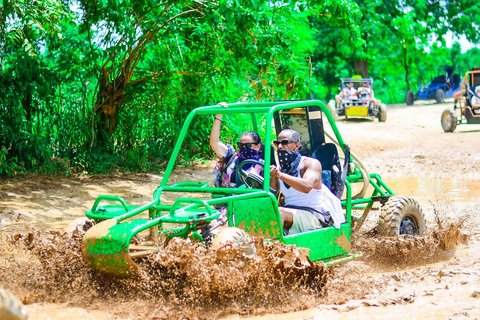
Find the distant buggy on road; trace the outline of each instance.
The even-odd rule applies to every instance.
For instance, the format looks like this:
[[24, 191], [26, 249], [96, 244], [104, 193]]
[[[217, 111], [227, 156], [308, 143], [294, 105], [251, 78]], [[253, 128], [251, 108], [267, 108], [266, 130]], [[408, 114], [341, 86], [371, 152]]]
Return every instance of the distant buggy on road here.
[[442, 127], [445, 132], [453, 132], [456, 128], [458, 124], [480, 124], [480, 105], [476, 105], [472, 103], [475, 97], [480, 100], [479, 90], [480, 86], [480, 68], [473, 68], [474, 70], [466, 72], [460, 90], [454, 94], [454, 104], [453, 109], [447, 109], [442, 113], [441, 122]]
[[410, 89], [407, 93], [406, 100], [406, 105], [413, 105], [415, 100], [434, 100], [438, 103], [443, 103], [444, 99], [453, 97], [455, 93], [459, 92], [461, 83], [460, 82], [460, 77], [459, 72], [455, 73], [455, 67], [451, 66], [443, 66], [438, 69], [438, 76], [434, 77], [429, 85], [420, 85], [416, 94], [414, 94]]
[[[373, 85], [373, 80], [369, 78], [341, 78], [342, 83], [340, 95], [336, 97], [336, 100], [330, 100], [328, 106], [331, 112], [334, 117], [345, 116], [346, 119], [351, 118], [378, 118], [379, 122], [385, 122], [387, 118], [387, 107], [379, 100], [374, 98]], [[348, 84], [353, 83], [353, 87], [356, 92], [355, 96], [345, 97], [341, 97], [343, 92], [349, 89]]]

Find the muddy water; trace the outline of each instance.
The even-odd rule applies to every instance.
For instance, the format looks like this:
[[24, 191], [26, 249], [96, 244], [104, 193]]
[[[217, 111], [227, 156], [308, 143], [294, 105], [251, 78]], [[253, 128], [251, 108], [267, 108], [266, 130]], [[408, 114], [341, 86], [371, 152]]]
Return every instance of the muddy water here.
[[461, 202], [480, 202], [480, 180], [468, 180], [449, 178], [445, 179], [441, 178], [421, 177], [423, 178], [409, 177], [404, 178], [390, 179], [386, 180], [387, 185], [398, 195], [402, 195], [415, 197], [416, 200], [422, 202], [435, 199], [441, 197], [448, 199], [452, 202], [456, 203]]
[[35, 304], [35, 308], [29, 308], [29, 319], [42, 320], [51, 320], [49, 319], [62, 320], [80, 319], [89, 320], [102, 320], [112, 319], [116, 318], [108, 312], [87, 310], [82, 308], [72, 307], [67, 303], [62, 304], [44, 303]]
[[[275, 255], [232, 269], [216, 267], [208, 253], [187, 245], [186, 249], [173, 248], [162, 256], [144, 262], [146, 278], [137, 283], [104, 278], [92, 271], [78, 254], [78, 240], [57, 232], [50, 232], [41, 230], [62, 230], [71, 220], [83, 216], [99, 194], [115, 194], [123, 197], [131, 204], [142, 204], [149, 200], [162, 176], [148, 174], [128, 177], [116, 177], [79, 180], [32, 179], [13, 183], [0, 198], [1, 235], [22, 235], [17, 238], [4, 238], [0, 244], [0, 285], [9, 288], [26, 302], [31, 319], [183, 319], [238, 318], [229, 314], [289, 319], [331, 317], [335, 319], [348, 318], [362, 319], [373, 318], [398, 319], [398, 312], [413, 317], [415, 313], [426, 318], [472, 317], [479, 316], [475, 288], [480, 288], [478, 271], [480, 255], [478, 219], [464, 221], [452, 227], [450, 222], [476, 215], [476, 182], [430, 178], [386, 179], [387, 184], [399, 195], [414, 196], [422, 205], [433, 232], [424, 239], [385, 240], [361, 234], [371, 229], [365, 227], [354, 240], [353, 251], [364, 253], [363, 259], [333, 268], [326, 272], [316, 270], [297, 275], [297, 280], [310, 274], [325, 276], [325, 290], [316, 291], [308, 286], [290, 286], [291, 280], [264, 277], [276, 273], [267, 269]], [[199, 175], [204, 182], [212, 170], [201, 168], [184, 171], [186, 175]], [[447, 236], [455, 238], [456, 251], [445, 250]], [[460, 228], [470, 236], [467, 247], [455, 231]], [[223, 281], [211, 283], [211, 276], [217, 272]], [[373, 227], [377, 211], [372, 211], [372, 217], [366, 225]], [[177, 175], [178, 182], [192, 178]], [[178, 269], [178, 266], [190, 266], [187, 270]]]
[[[84, 213], [91, 208], [96, 197], [102, 194], [108, 194], [121, 196], [131, 205], [140, 205], [151, 201], [153, 192], [160, 182], [162, 175], [147, 174], [135, 178], [119, 179], [115, 177], [104, 179], [99, 183], [85, 178], [85, 182], [68, 182], [60, 181], [54, 185], [47, 178], [46, 185], [51, 188], [44, 188], [41, 184], [34, 181], [27, 182], [23, 188], [5, 192], [0, 198], [0, 231], [6, 231], [11, 230], [13, 225], [33, 225], [37, 227], [56, 230], [62, 230], [74, 219], [84, 217]], [[480, 180], [448, 179], [427, 177], [385, 178], [386, 184], [398, 195], [413, 197], [423, 205], [427, 207], [438, 200], [450, 203], [480, 203]], [[194, 176], [199, 181], [212, 181], [211, 169], [207, 166], [198, 168]], [[184, 181], [191, 179], [193, 174], [188, 171], [172, 179], [172, 183]], [[164, 194], [161, 202], [172, 203], [180, 195], [176, 194]]]

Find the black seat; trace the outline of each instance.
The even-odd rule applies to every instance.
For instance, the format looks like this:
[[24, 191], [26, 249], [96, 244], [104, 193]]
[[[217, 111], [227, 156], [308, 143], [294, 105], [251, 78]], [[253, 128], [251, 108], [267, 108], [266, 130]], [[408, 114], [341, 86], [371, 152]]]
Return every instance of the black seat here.
[[324, 143], [318, 147], [312, 155], [312, 157], [320, 161], [322, 168], [322, 182], [340, 199], [343, 193], [350, 154], [349, 147], [345, 144], [345, 159], [343, 168], [342, 168], [336, 145], [332, 143]]
[[453, 89], [457, 89], [460, 85], [460, 76], [457, 74], [453, 74], [452, 78], [453, 88]]

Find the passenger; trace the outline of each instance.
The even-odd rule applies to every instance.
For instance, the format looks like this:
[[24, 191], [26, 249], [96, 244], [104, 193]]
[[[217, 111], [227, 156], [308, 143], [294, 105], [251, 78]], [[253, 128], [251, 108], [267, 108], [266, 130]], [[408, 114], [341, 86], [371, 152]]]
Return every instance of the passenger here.
[[[215, 187], [238, 187], [242, 184], [238, 176], [237, 178], [237, 166], [243, 161], [248, 159], [260, 161], [263, 164], [263, 156], [261, 138], [256, 132], [250, 131], [243, 132], [238, 143], [237, 141], [238, 152], [231, 144], [225, 144], [220, 141], [220, 131], [223, 114], [217, 114], [215, 117], [210, 136], [210, 145], [219, 158], [214, 171], [216, 175], [215, 182]], [[261, 166], [247, 164], [243, 166], [242, 170], [255, 170], [255, 172], [259, 174], [262, 169]]]
[[335, 101], [336, 99], [337, 106], [341, 106], [343, 104], [343, 100], [346, 99], [355, 99], [357, 96], [357, 91], [353, 86], [353, 82], [348, 82], [346, 87], [341, 90], [340, 94], [335, 96]]
[[[278, 140], [274, 142], [278, 149], [278, 155], [280, 167], [272, 165], [270, 168], [271, 182], [271, 187], [278, 190], [279, 187], [285, 198], [285, 207], [279, 207], [284, 233], [286, 235], [299, 233], [327, 226], [334, 225], [337, 229], [345, 220], [340, 201], [321, 181], [321, 177], [322, 169], [321, 164], [317, 159], [300, 155], [299, 151], [300, 147], [300, 135], [295, 131], [290, 129], [286, 129], [281, 131], [278, 136]], [[275, 178], [278, 178], [280, 186], [278, 186]]]
[[[472, 96], [471, 104], [473, 109], [479, 109], [480, 107], [480, 86], [477, 86], [475, 89], [475, 95]], [[474, 110], [476, 114], [479, 113], [480, 113], [480, 110], [478, 113], [477, 111], [479, 110]]]
[[362, 86], [358, 89], [358, 96], [364, 99], [374, 99], [374, 93], [370, 86], [370, 83], [368, 82], [364, 82]]
[[381, 102], [380, 100], [376, 99], [375, 98], [373, 89], [371, 87], [371, 83], [369, 82], [364, 82], [362, 86], [358, 89], [358, 94], [359, 98], [361, 98], [365, 100], [369, 100], [370, 104], [371, 107], [374, 108], [374, 106], [380, 106]]

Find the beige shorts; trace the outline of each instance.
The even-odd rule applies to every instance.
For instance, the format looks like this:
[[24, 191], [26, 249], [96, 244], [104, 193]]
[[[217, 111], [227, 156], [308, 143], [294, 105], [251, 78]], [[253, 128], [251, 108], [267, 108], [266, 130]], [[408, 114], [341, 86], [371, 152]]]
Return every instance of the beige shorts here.
[[289, 230], [284, 229], [284, 235], [291, 235], [300, 233], [316, 229], [321, 228], [321, 224], [319, 220], [312, 213], [308, 211], [297, 209], [291, 209], [293, 213], [293, 223]]

